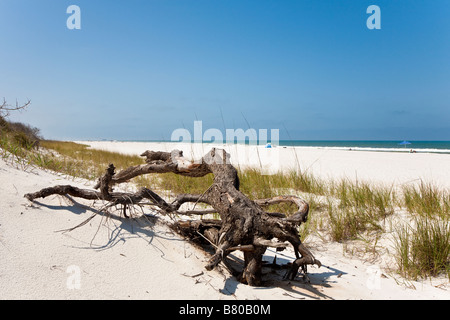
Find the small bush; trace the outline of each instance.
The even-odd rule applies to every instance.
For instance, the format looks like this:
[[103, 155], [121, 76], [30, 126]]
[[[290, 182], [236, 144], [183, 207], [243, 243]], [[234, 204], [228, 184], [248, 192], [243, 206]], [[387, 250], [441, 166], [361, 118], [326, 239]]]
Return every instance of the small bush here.
[[16, 145], [21, 148], [28, 149], [39, 146], [39, 141], [41, 140], [40, 131], [38, 128], [33, 127], [29, 125], [18, 122], [11, 122], [0, 116], [0, 136], [10, 141], [10, 145]]

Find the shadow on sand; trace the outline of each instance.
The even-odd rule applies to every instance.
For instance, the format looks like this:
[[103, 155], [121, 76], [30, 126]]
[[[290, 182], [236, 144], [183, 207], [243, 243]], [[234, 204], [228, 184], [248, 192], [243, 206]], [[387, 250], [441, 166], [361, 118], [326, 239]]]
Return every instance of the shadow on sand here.
[[[286, 298], [319, 300], [322, 299], [334, 299], [330, 296], [326, 295], [323, 291], [324, 288], [329, 288], [338, 281], [332, 279], [347, 274], [339, 269], [326, 266], [316, 267], [308, 272], [307, 277], [299, 273], [294, 280], [288, 280], [284, 278], [294, 258], [288, 257], [284, 255], [280, 256], [278, 253], [275, 264], [273, 256], [263, 256], [266, 263], [263, 267], [263, 276], [264, 282], [262, 286], [256, 288], [256, 290], [269, 290], [275, 288], [281, 288], [287, 291], [283, 294]], [[224, 288], [220, 291], [226, 295], [234, 295], [240, 282], [234, 277], [230, 277], [225, 280]], [[229, 256], [228, 263], [235, 268], [242, 268], [243, 263], [243, 259], [237, 255], [231, 254]]]
[[[125, 219], [121, 215], [111, 214], [101, 210], [82, 204], [71, 197], [67, 196], [67, 203], [58, 205], [45, 204], [35, 200], [34, 203], [40, 206], [53, 210], [60, 210], [69, 211], [76, 215], [86, 214], [90, 212], [91, 216], [76, 226], [72, 226], [70, 229], [54, 231], [57, 232], [62, 232], [67, 235], [72, 231], [88, 223], [95, 217], [100, 217], [101, 221], [97, 221], [98, 227], [105, 226], [108, 228], [108, 239], [105, 244], [93, 245], [94, 236], [89, 246], [82, 246], [76, 247], [82, 249], [106, 250], [131, 239], [143, 239], [147, 244], [151, 244], [156, 237], [172, 241], [185, 241], [177, 237], [173, 237], [174, 233], [166, 234], [159, 232], [155, 234], [154, 226], [158, 219], [157, 217], [150, 215], [139, 215], [138, 217]], [[347, 273], [335, 268], [324, 266], [320, 268], [314, 268], [313, 272], [308, 273], [307, 278], [300, 274], [293, 280], [288, 280], [284, 279], [288, 266], [293, 260], [293, 258], [281, 254], [276, 254], [276, 265], [272, 261], [274, 256], [265, 256], [266, 263], [263, 269], [263, 274], [264, 281], [263, 286], [256, 287], [256, 290], [266, 290], [274, 288], [281, 288], [286, 291], [283, 295], [296, 299], [312, 299], [316, 300], [333, 298], [323, 293], [323, 288], [330, 288], [336, 281], [332, 279]], [[223, 289], [219, 291], [225, 295], [234, 295], [240, 283], [235, 276], [230, 276], [225, 280]], [[241, 269], [244, 263], [242, 257], [234, 253], [227, 256], [227, 264], [237, 270]], [[214, 251], [210, 245], [202, 246], [205, 251], [213, 255]], [[164, 258], [164, 251], [160, 249], [162, 258]]]
[[[67, 203], [59, 205], [53, 205], [47, 204], [34, 200], [33, 202], [39, 206], [58, 211], [62, 210], [71, 212], [76, 215], [86, 215], [91, 213], [91, 215], [78, 224], [62, 230], [55, 230], [71, 237], [75, 237], [70, 233], [79, 228], [92, 223], [93, 226], [97, 226], [94, 233], [89, 246], [80, 246], [76, 248], [84, 249], [105, 250], [132, 239], [143, 239], [147, 244], [151, 244], [155, 238], [162, 238], [173, 241], [183, 241], [175, 236], [173, 232], [167, 232], [167, 233], [155, 231], [154, 226], [157, 222], [158, 218], [152, 215], [141, 214], [131, 218], [125, 218], [120, 215], [121, 210], [111, 213], [101, 208], [90, 207], [79, 202], [69, 196], [66, 196]], [[106, 227], [108, 235], [107, 241], [100, 244], [94, 244], [94, 240], [101, 227]], [[93, 224], [94, 218], [97, 220]], [[83, 239], [81, 242], [86, 243]], [[165, 254], [161, 251], [162, 256]]]

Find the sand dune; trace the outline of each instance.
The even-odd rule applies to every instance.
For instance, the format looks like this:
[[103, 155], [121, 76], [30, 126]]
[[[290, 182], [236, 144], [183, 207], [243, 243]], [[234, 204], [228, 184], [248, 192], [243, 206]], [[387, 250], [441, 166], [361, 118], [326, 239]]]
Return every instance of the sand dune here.
[[[35, 168], [23, 171], [0, 160], [0, 299], [183, 299], [207, 300], [214, 299], [246, 300], [251, 299], [448, 299], [450, 295], [445, 286], [446, 278], [434, 281], [408, 282], [408, 287], [401, 285], [396, 277], [377, 265], [343, 254], [342, 245], [337, 243], [311, 245], [315, 255], [326, 267], [309, 267], [311, 284], [304, 284], [301, 279], [290, 281], [282, 280], [283, 272], [266, 275], [267, 286], [260, 288], [250, 287], [239, 283], [225, 271], [208, 271], [204, 269], [208, 256], [169, 230], [164, 224], [143, 218], [132, 220], [119, 219], [116, 215], [107, 218], [98, 214], [87, 224], [73, 231], [64, 233], [55, 231], [74, 227], [98, 211], [90, 208], [94, 203], [77, 199], [73, 202], [65, 198], [54, 196], [30, 204], [22, 195], [56, 184], [69, 184], [92, 189], [93, 182], [70, 178]], [[414, 159], [409, 169], [394, 177], [388, 175], [389, 170], [395, 171], [395, 167], [381, 169], [380, 154], [371, 155], [365, 164], [351, 158], [364, 155], [364, 153], [336, 153], [329, 159], [331, 153], [321, 150], [310, 150], [298, 153], [301, 168], [308, 168], [324, 176], [337, 173], [336, 167], [356, 163], [347, 171], [343, 169], [339, 173], [345, 175], [357, 170], [359, 178], [377, 178], [381, 181], [400, 183], [423, 176], [441, 182], [437, 172], [442, 171], [444, 177], [450, 173], [444, 158], [431, 155], [426, 160], [417, 154], [390, 154], [391, 160], [385, 160], [384, 165], [406, 159]], [[146, 149], [164, 150], [163, 145], [139, 143], [112, 143], [100, 142], [91, 146], [130, 153], [140, 153]], [[278, 262], [295, 260], [290, 250], [277, 254]], [[176, 145], [180, 149], [186, 147], [185, 154], [210, 150], [194, 150], [188, 146]], [[290, 150], [281, 151], [283, 166], [288, 159]], [[271, 262], [275, 253], [268, 250], [266, 259]], [[165, 150], [171, 150], [174, 145], [167, 145]], [[99, 209], [102, 203], [96, 203], [94, 207]], [[372, 170], [381, 170], [376, 175]]]

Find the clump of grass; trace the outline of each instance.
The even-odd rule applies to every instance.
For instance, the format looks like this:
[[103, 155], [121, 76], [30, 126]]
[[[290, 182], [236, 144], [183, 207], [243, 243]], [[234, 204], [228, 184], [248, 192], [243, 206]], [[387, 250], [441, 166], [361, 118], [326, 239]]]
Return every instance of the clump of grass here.
[[287, 173], [279, 172], [269, 175], [262, 174], [260, 170], [253, 168], [248, 168], [244, 170], [239, 170], [239, 172], [241, 191], [248, 195], [251, 199], [259, 199], [272, 197], [278, 195], [280, 191], [291, 190], [295, 192], [302, 192], [321, 195], [326, 193], [326, 187], [324, 182], [316, 178], [310, 174], [298, 172], [294, 170], [290, 171]]
[[[274, 182], [275, 178], [280, 178], [280, 174], [270, 175], [264, 175], [257, 169], [251, 168], [243, 170], [239, 170], [238, 174], [240, 182], [240, 190], [252, 199], [259, 199], [268, 198], [272, 197], [276, 195], [276, 188]], [[279, 185], [281, 181], [277, 181], [277, 185]]]
[[419, 278], [425, 278], [431, 276], [436, 276], [443, 273], [450, 279], [450, 228], [449, 219], [445, 220], [435, 219], [424, 216], [418, 216], [413, 220], [414, 226], [408, 225], [403, 225], [398, 228], [396, 235], [397, 264], [399, 273], [406, 278], [417, 280]]
[[354, 240], [360, 237], [364, 233], [370, 231], [380, 232], [385, 231], [380, 222], [394, 212], [395, 195], [392, 188], [388, 188], [359, 182], [354, 183], [346, 179], [341, 179], [340, 181], [331, 183], [328, 189], [328, 201], [327, 214], [329, 221], [330, 234], [332, 239], [340, 242], [348, 240]]
[[331, 200], [328, 199], [327, 213], [329, 221], [329, 228], [330, 228], [329, 232], [332, 240], [340, 242], [340, 241], [347, 240], [355, 238], [357, 232], [355, 226], [354, 221], [349, 215], [347, 211], [337, 211], [334, 206]]
[[395, 194], [392, 188], [377, 186], [364, 182], [355, 183], [351, 182], [346, 179], [343, 179], [337, 183], [333, 183], [330, 189], [329, 194], [339, 199], [341, 208], [350, 207], [355, 207], [362, 208], [369, 212], [375, 219], [384, 218], [394, 212]]
[[60, 159], [40, 153], [34, 153], [30, 155], [29, 154], [30, 161], [38, 166], [42, 168], [45, 168], [56, 172], [60, 172], [62, 171], [64, 166], [62, 161]]
[[411, 185], [403, 187], [403, 203], [404, 205], [410, 213], [431, 216], [437, 216], [444, 218], [450, 214], [450, 193], [445, 190], [441, 190], [430, 183], [424, 183], [422, 180], [419, 186]]
[[[41, 146], [47, 149], [56, 151], [60, 157], [55, 156], [61, 163], [61, 169], [59, 171], [70, 175], [88, 179], [95, 179], [99, 177], [103, 174], [106, 167], [111, 163], [119, 170], [124, 169], [130, 166], [141, 164], [143, 163], [143, 159], [138, 156], [128, 155], [107, 151], [91, 149], [87, 145], [70, 142], [45, 140], [41, 142]], [[53, 168], [44, 166], [44, 168], [52, 169]]]
[[372, 215], [370, 210], [360, 207], [341, 207], [333, 205], [330, 200], [327, 211], [329, 222], [329, 233], [333, 241], [341, 242], [349, 240], [355, 240], [361, 238], [364, 233], [371, 231], [381, 232], [384, 230], [376, 218]]
[[293, 189], [298, 191], [320, 195], [323, 195], [327, 193], [327, 188], [325, 182], [315, 177], [311, 173], [305, 172], [301, 172], [293, 170], [295, 171], [290, 171], [287, 175], [288, 180], [290, 180], [292, 185]]

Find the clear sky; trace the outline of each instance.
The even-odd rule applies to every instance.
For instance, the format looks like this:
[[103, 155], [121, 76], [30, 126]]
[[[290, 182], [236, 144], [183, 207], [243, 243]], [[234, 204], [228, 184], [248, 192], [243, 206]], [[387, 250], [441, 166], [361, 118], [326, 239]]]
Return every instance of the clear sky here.
[[[280, 139], [415, 140], [450, 140], [450, 0], [421, 1], [405, 0], [336, 0], [332, 1], [294, 0], [108, 0], [0, 0], [0, 97], [10, 102], [32, 100], [29, 110], [11, 117], [40, 128], [46, 139], [121, 139], [126, 140], [169, 139], [173, 130], [180, 128], [192, 129], [194, 120], [202, 120], [204, 130], [209, 128], [280, 129]], [[81, 30], [67, 29], [67, 7], [73, 4], [81, 8]], [[381, 29], [368, 29], [366, 22], [371, 15], [366, 12], [368, 5], [378, 5], [381, 12]]]

